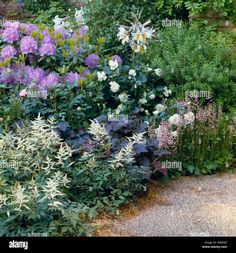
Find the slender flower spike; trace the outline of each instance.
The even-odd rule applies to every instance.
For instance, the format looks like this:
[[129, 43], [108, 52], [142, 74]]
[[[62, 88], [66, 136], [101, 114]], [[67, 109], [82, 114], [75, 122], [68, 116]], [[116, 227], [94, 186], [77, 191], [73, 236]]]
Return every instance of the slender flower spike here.
[[28, 209], [29, 209], [29, 207], [25, 205], [30, 201], [29, 196], [28, 198], [25, 194], [25, 190], [27, 190], [19, 184], [21, 183], [18, 183], [12, 190], [13, 201], [10, 203], [17, 206], [18, 207], [14, 210], [18, 210], [20, 211], [22, 207], [24, 207]]
[[195, 120], [195, 116], [193, 112], [189, 112], [185, 114], [184, 115], [184, 120], [185, 124], [192, 124]]
[[105, 126], [102, 125], [97, 122], [99, 121], [93, 120], [95, 121], [91, 120], [91, 123], [89, 128], [88, 131], [91, 135], [93, 135], [94, 140], [98, 141], [102, 141], [110, 139], [109, 138], [109, 134], [105, 127]]

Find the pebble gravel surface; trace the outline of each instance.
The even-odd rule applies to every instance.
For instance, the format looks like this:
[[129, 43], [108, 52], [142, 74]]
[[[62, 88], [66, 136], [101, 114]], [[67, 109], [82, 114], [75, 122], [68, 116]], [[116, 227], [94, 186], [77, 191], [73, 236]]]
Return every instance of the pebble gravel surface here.
[[236, 236], [236, 172], [232, 173], [225, 173], [207, 176], [193, 177], [184, 177], [169, 182], [163, 186], [161, 191], [158, 195], [154, 205], [144, 210], [136, 216], [128, 219], [122, 218], [114, 221], [112, 225], [115, 233], [119, 231], [119, 235], [136, 236]]

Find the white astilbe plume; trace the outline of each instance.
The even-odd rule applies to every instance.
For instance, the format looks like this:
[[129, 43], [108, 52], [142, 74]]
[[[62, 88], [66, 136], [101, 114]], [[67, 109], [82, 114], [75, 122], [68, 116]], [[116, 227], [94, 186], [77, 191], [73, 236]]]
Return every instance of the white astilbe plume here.
[[145, 140], [144, 139], [144, 134], [146, 133], [140, 133], [136, 134], [133, 134], [132, 137], [128, 137], [129, 143], [124, 147], [116, 154], [114, 156], [111, 162], [112, 167], [116, 168], [123, 167], [127, 164], [131, 164], [134, 160], [135, 153], [134, 148], [133, 146], [136, 144], [143, 144]]
[[57, 170], [62, 167], [67, 167], [71, 166], [72, 149], [65, 143], [63, 143], [56, 131], [54, 129], [55, 121], [51, 120], [49, 121], [43, 120], [40, 114], [29, 126], [17, 127], [16, 131], [3, 134], [0, 135], [0, 161], [4, 161], [7, 167], [3, 169], [8, 169], [11, 161], [14, 161], [18, 166], [14, 167], [16, 173], [20, 174], [25, 173], [33, 174], [39, 171], [45, 171], [47, 175], [52, 171]]
[[28, 209], [30, 208], [26, 205], [30, 200], [30, 198], [29, 197], [25, 195], [25, 187], [21, 186], [20, 183], [17, 183], [12, 189], [12, 194], [13, 200], [11, 202], [12, 205], [16, 205], [15, 211], [16, 210], [20, 211], [24, 206], [27, 210]]
[[0, 208], [1, 208], [6, 205], [6, 202], [8, 198], [7, 197], [5, 194], [0, 194]]
[[46, 185], [42, 187], [44, 189], [42, 190], [45, 194], [44, 198], [40, 201], [43, 201], [46, 197], [46, 199], [53, 200], [57, 197], [59, 196], [63, 196], [64, 194], [58, 189], [60, 185], [60, 184], [56, 178], [49, 178], [46, 183]]
[[88, 131], [92, 136], [93, 134], [93, 139], [100, 142], [101, 141], [109, 140], [109, 134], [105, 127], [106, 126], [101, 125], [97, 120], [90, 120], [91, 122], [90, 126], [88, 130]]

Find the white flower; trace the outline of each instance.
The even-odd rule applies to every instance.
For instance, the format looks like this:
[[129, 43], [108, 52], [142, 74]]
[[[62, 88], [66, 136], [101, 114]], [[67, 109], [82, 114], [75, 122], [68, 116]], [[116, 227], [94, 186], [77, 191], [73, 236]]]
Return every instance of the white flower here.
[[90, 126], [88, 130], [89, 133], [93, 135], [93, 139], [97, 141], [100, 141], [109, 139], [109, 134], [106, 129], [104, 125], [99, 124], [98, 121], [94, 120], [95, 121], [91, 120], [91, 122]]
[[17, 205], [18, 207], [14, 210], [21, 210], [22, 206], [28, 209], [30, 208], [25, 204], [27, 203], [31, 200], [30, 199], [25, 193], [26, 188], [21, 186], [20, 183], [16, 183], [18, 184], [13, 188], [12, 189], [12, 195], [14, 199], [12, 202], [13, 205]]
[[111, 91], [115, 93], [116, 92], [119, 90], [120, 86], [117, 82], [113, 81], [109, 83], [111, 87], [110, 86]]
[[119, 29], [119, 34], [118, 32], [117, 37], [120, 38], [118, 39], [122, 41], [122, 45], [123, 44], [129, 41], [129, 32], [122, 26], [120, 26]]
[[133, 34], [133, 40], [134, 40], [138, 42], [145, 42], [145, 38], [143, 37], [141, 32], [139, 31]]
[[154, 69], [154, 71], [157, 76], [161, 76], [162, 72], [163, 71], [159, 68], [155, 68], [157, 69]]
[[180, 116], [177, 114], [175, 114], [171, 116], [168, 120], [171, 125], [178, 125], [180, 121]]
[[148, 73], [149, 72], [153, 71], [153, 69], [149, 67], [147, 69]]
[[[145, 42], [146, 40], [146, 38], [151, 39], [153, 35], [155, 32], [155, 30], [148, 27], [143, 27], [142, 33], [141, 34]], [[144, 26], [149, 23], [151, 22], [149, 21], [145, 23]]]
[[136, 71], [132, 69], [129, 70], [129, 75], [132, 76], [136, 76]]
[[127, 138], [129, 142], [128, 143], [125, 147], [124, 147], [117, 153], [116, 153], [111, 161], [111, 163], [114, 168], [123, 167], [127, 164], [132, 163], [134, 160], [135, 153], [134, 148], [133, 146], [136, 144], [142, 144], [145, 142], [144, 135], [146, 133], [137, 133], [139, 134], [134, 134], [130, 137]]
[[79, 105], [77, 108], [77, 111], [81, 111], [81, 107]]
[[75, 15], [75, 19], [78, 25], [79, 24], [84, 24], [84, 16], [83, 18], [84, 12], [82, 8], [79, 10], [76, 9]]
[[175, 139], [178, 135], [178, 132], [176, 131], [172, 131], [171, 134]]
[[165, 87], [164, 90], [163, 94], [167, 97], [169, 97], [169, 96], [172, 92], [172, 91], [167, 89], [167, 87]]
[[118, 97], [121, 102], [126, 102], [128, 99], [128, 95], [125, 93], [121, 93]]
[[27, 96], [27, 92], [28, 93], [26, 89], [23, 89], [19, 94], [20, 97], [24, 97]]
[[153, 93], [149, 95], [149, 97], [151, 100], [155, 99], [155, 94]]
[[60, 18], [58, 15], [53, 19], [54, 23], [54, 30], [58, 30], [64, 28], [68, 28], [70, 26], [70, 22], [67, 21], [66, 23], [65, 20], [67, 18]]
[[45, 198], [53, 200], [54, 199], [58, 196], [60, 196], [65, 195], [58, 189], [59, 185], [59, 182], [54, 178], [50, 178], [46, 181], [46, 185], [42, 187], [44, 189], [41, 191], [45, 192], [45, 197], [42, 199], [41, 200], [42, 202]]
[[147, 102], [146, 98], [143, 98], [139, 100], [139, 103], [142, 104], [146, 104]]
[[98, 81], [104, 81], [108, 78], [107, 77], [104, 71], [100, 72], [97, 72], [97, 75]]
[[6, 205], [6, 202], [8, 198], [7, 199], [6, 195], [0, 194], [0, 209], [1, 207]]
[[157, 115], [162, 112], [166, 109], [166, 106], [165, 106], [161, 104], [157, 104], [155, 108], [155, 111], [152, 113], [155, 115]]
[[184, 120], [185, 124], [192, 124], [194, 122], [195, 118], [195, 116], [193, 112], [189, 112], [185, 114], [184, 115]]
[[114, 70], [119, 67], [119, 65], [117, 61], [116, 60], [112, 61], [114, 60], [110, 60], [109, 63], [110, 69], [113, 70]]
[[118, 105], [118, 106], [116, 110], [115, 109], [115, 114], [118, 115], [122, 112], [120, 111], [124, 111], [122, 110], [124, 109], [122, 104]]
[[140, 45], [139, 45], [135, 43], [131, 45], [131, 47], [135, 53], [137, 53], [141, 52], [141, 48]]

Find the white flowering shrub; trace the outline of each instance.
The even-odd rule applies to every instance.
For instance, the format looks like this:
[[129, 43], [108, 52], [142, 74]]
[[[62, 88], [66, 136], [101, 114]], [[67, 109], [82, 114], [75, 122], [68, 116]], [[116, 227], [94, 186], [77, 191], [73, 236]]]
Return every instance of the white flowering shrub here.
[[54, 130], [53, 121], [46, 122], [39, 116], [29, 126], [19, 127], [13, 132], [5, 133], [0, 136], [0, 235], [11, 236], [27, 236], [33, 233], [39, 233], [51, 235], [80, 235], [86, 234], [88, 227], [82, 221], [82, 215], [84, 218], [87, 209], [81, 205], [70, 200], [68, 196], [70, 189], [70, 180], [68, 177], [68, 172], [71, 168], [72, 162], [71, 163], [72, 150], [67, 144], [63, 143], [57, 134]]

